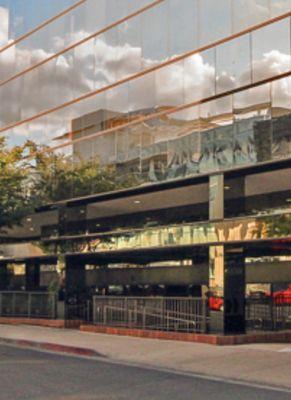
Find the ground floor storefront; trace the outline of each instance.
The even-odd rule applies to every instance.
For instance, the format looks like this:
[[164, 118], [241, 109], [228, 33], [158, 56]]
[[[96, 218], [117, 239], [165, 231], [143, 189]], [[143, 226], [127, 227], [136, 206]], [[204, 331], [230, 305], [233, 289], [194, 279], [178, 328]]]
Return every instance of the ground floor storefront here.
[[[43, 317], [49, 313], [37, 306], [40, 298], [35, 293], [42, 293], [47, 302], [51, 320], [57, 318], [69, 321], [86, 321], [93, 324], [173, 331], [215, 333], [224, 335], [241, 334], [249, 330], [283, 330], [289, 328], [291, 298], [291, 212], [290, 159], [232, 170], [205, 174], [185, 179], [77, 198], [43, 206], [2, 237], [0, 265], [0, 291], [2, 295], [2, 313], [21, 316], [24, 304], [32, 317]], [[25, 292], [33, 294], [24, 301]]]
[[201, 333], [240, 334], [252, 330], [283, 330], [291, 328], [291, 265], [290, 256], [291, 248], [289, 242], [280, 240], [222, 246], [181, 246], [177, 247], [125, 250], [117, 252], [79, 253], [18, 259], [1, 259], [0, 264], [1, 278], [0, 313], [1, 317], [24, 317], [83, 321], [94, 325], [141, 329]]

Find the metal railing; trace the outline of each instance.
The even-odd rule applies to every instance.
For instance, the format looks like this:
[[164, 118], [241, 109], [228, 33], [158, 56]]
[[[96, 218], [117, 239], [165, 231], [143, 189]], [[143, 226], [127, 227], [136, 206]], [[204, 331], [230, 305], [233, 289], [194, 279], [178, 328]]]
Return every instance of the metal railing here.
[[43, 292], [32, 292], [17, 291], [13, 292], [0, 292], [0, 317], [15, 317], [38, 318], [42, 318], [55, 319], [57, 316], [57, 302], [56, 295], [51, 293]]
[[253, 299], [247, 299], [246, 306], [246, 317], [247, 325], [248, 329], [255, 330], [278, 330], [291, 329], [291, 297], [285, 297], [287, 296], [281, 298], [277, 297], [278, 298]]
[[208, 312], [207, 301], [200, 298], [146, 297], [125, 297], [103, 296], [95, 296], [93, 299], [93, 323], [101, 325], [141, 329], [188, 332], [203, 333], [207, 331], [208, 317]]

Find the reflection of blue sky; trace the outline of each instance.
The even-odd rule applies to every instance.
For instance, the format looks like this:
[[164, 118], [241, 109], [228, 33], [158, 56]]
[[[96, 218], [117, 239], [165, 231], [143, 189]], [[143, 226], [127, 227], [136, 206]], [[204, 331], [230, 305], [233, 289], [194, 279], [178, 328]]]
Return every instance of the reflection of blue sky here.
[[[21, 99], [17, 80], [0, 91], [0, 97], [6, 100], [0, 109], [0, 124], [10, 123], [65, 102], [86, 93], [158, 63], [212, 41], [265, 19], [269, 16], [267, 4], [276, 4], [277, 12], [284, 13], [291, 4], [291, 0], [272, 0], [200, 0], [201, 9], [194, 6], [197, 0], [167, 0], [144, 14], [121, 25], [49, 63], [37, 73], [29, 73], [25, 76]], [[254, 76], [260, 79], [280, 73], [290, 69], [290, 19], [257, 31], [254, 35], [251, 46], [249, 37], [245, 36], [217, 47], [216, 54], [213, 49], [162, 69], [138, 80], [137, 85], [133, 82], [93, 98], [91, 105], [84, 101], [64, 113], [49, 116], [43, 121], [35, 121], [28, 126], [19, 127], [12, 133], [16, 141], [22, 141], [29, 136], [45, 140], [69, 130], [72, 118], [100, 108], [105, 108], [120, 112], [134, 111], [148, 107], [173, 106], [194, 101], [214, 93], [216, 71], [216, 89], [221, 92], [250, 82], [251, 76], [250, 65], [252, 60], [255, 69]], [[0, 59], [0, 76], [9, 77], [14, 69], [21, 70], [30, 63], [35, 63], [104, 26], [151, 2], [151, 0], [87, 0], [86, 6], [81, 6], [71, 18], [63, 18], [50, 26], [48, 31], [43, 30], [17, 45], [15, 50], [5, 52]], [[77, 2], [77, 0], [0, 0], [0, 7], [9, 6], [11, 31], [17, 37], [58, 12]], [[222, 102], [203, 106], [205, 115], [227, 112]], [[282, 86], [279, 91], [282, 105], [291, 99], [289, 89]], [[242, 5], [244, 18], [239, 18], [238, 11], [231, 13], [227, 4]], [[240, 102], [239, 107], [249, 106], [249, 98]], [[251, 101], [265, 101], [266, 97], [260, 96]], [[256, 10], [253, 17], [249, 18], [252, 10]], [[0, 46], [1, 42], [1, 29], [0, 25]]]
[[10, 27], [9, 25], [10, 38], [15, 38], [30, 30], [37, 25], [47, 19], [53, 16], [75, 2], [72, 0], [0, 0], [0, 7], [3, 7], [9, 9], [10, 17]]

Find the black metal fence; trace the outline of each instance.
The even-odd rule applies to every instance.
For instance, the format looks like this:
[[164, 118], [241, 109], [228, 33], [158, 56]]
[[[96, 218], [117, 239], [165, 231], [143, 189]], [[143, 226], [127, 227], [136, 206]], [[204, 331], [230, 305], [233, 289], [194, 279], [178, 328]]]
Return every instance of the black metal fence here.
[[56, 295], [51, 293], [43, 292], [25, 292], [18, 291], [14, 292], [0, 292], [0, 317], [17, 317], [36, 318], [40, 318], [55, 319], [57, 316], [57, 302]]
[[92, 320], [90, 310], [91, 308], [91, 303], [92, 302], [88, 301], [83, 303], [77, 304], [66, 304], [65, 307], [65, 320], [77, 320], [89, 322]]
[[[209, 308], [206, 300], [199, 298], [171, 297], [128, 297], [106, 296], [94, 296], [91, 300], [76, 304], [66, 304], [63, 318], [67, 321], [85, 321], [92, 324], [142, 329], [203, 333], [207, 332], [209, 324]], [[247, 298], [246, 303], [246, 316], [247, 330], [269, 331], [291, 329], [291, 296], [273, 297], [268, 296], [261, 298]], [[58, 304], [56, 295], [48, 292], [30, 292], [18, 291], [10, 292], [0, 292], [0, 317], [18, 317], [54, 319], [58, 317]]]
[[246, 304], [246, 314], [247, 328], [250, 330], [280, 330], [291, 329], [291, 296], [279, 296], [277, 297], [269, 297], [258, 299], [247, 299]]
[[132, 297], [96, 296], [93, 298], [92, 311], [93, 323], [100, 325], [141, 329], [169, 331], [175, 331], [203, 333], [207, 331], [208, 315], [207, 301], [200, 298], [146, 297]]

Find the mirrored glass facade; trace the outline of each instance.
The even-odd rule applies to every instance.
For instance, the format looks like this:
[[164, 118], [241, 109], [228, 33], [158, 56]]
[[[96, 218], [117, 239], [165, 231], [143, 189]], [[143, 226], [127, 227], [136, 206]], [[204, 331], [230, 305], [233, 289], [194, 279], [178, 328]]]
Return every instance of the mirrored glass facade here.
[[[191, 267], [207, 265], [206, 274], [200, 284], [208, 287], [207, 295], [219, 305], [219, 323], [229, 332], [243, 332], [244, 312], [240, 309], [239, 315], [232, 315], [227, 302], [235, 298], [241, 309], [244, 283], [257, 283], [245, 271], [245, 259], [288, 256], [291, 235], [290, 216], [291, 192], [291, 0], [132, 0], [0, 0], [0, 153], [4, 159], [13, 148], [14, 165], [22, 170], [12, 178], [21, 182], [18, 193], [0, 223], [0, 287], [6, 289], [10, 274], [19, 287], [29, 288], [29, 276], [37, 287], [38, 276], [49, 287], [49, 273], [55, 280], [64, 278], [63, 258], [68, 259], [68, 270], [81, 265], [80, 270], [89, 271], [96, 290], [108, 293], [110, 285], [95, 285], [94, 273], [105, 268], [142, 267]], [[80, 272], [77, 278], [67, 277], [67, 289], [86, 279]], [[0, 165], [0, 178], [4, 183], [9, 169]], [[232, 289], [236, 274], [240, 287], [237, 293]], [[9, 182], [7, 192], [6, 201], [14, 187]], [[188, 294], [196, 291], [188, 281]], [[10, 218], [15, 206], [17, 218]], [[126, 291], [125, 278], [120, 278]], [[24, 201], [19, 211], [18, 201]], [[259, 270], [257, 261], [252, 268]]]
[[[167, 181], [290, 157], [290, 64], [290, 4], [283, 0], [224, 0], [218, 4], [216, 0], [161, 0], [157, 1], [107, 0], [66, 1], [50, 2], [29, 0], [27, 7], [23, 9], [23, 2], [1, 0], [2, 26], [0, 56], [0, 131], [10, 146], [22, 144], [28, 139], [65, 162], [60, 168], [67, 169], [75, 178], [69, 183], [70, 187], [47, 199], [52, 201], [94, 194], [98, 191], [93, 181], [80, 186], [84, 169], [91, 172], [99, 168], [110, 169], [116, 189]], [[52, 168], [47, 178], [56, 191], [62, 184], [57, 168]]]
[[[38, 172], [47, 183], [47, 194], [42, 202], [47, 203], [93, 194], [103, 191], [154, 184], [283, 159], [290, 157], [290, 123], [291, 119], [290, 76], [291, 63], [290, 48], [290, 6], [287, 1], [243, 0], [204, 1], [150, 0], [135, 1], [129, 0], [97, 0], [49, 2], [29, 0], [29, 7], [23, 8], [22, 2], [1, 0], [2, 26], [0, 56], [0, 131], [9, 146], [21, 145], [29, 140], [47, 156], [48, 170]], [[112, 186], [96, 184], [100, 171], [105, 171]], [[33, 166], [35, 162], [32, 154], [29, 158]]]
[[[85, 164], [114, 169], [116, 186], [135, 186], [146, 183], [159, 182], [277, 159], [289, 156], [290, 138], [289, 126], [291, 101], [290, 96], [290, 8], [286, 2], [224, 0], [222, 4], [214, 0], [200, 1], [175, 1], [87, 0], [79, 4], [63, 1], [49, 7], [42, 1], [35, 7], [39, 12], [31, 22], [41, 22], [50, 16], [50, 10], [61, 11], [69, 9], [64, 15], [0, 53], [1, 72], [0, 83], [0, 131], [11, 145], [22, 144], [29, 138], [41, 146], [48, 146], [58, 154], [64, 155], [77, 175]], [[5, 1], [1, 7], [7, 25], [3, 29], [3, 45], [14, 39], [12, 32], [21, 8], [14, 2]], [[74, 181], [70, 191], [60, 197], [68, 198], [95, 193], [94, 184], [81, 188]], [[24, 33], [24, 26], [16, 36]], [[27, 22], [26, 31], [32, 28]]]

